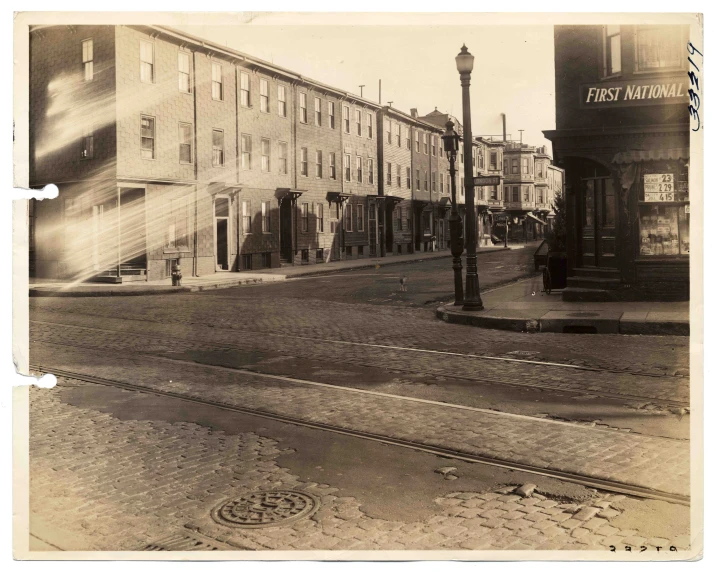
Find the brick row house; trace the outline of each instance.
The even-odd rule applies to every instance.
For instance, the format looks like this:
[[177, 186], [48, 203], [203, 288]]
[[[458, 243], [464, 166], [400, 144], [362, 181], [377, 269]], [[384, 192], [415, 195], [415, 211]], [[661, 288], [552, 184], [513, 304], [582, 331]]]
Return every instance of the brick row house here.
[[[30, 261], [36, 278], [112, 281], [163, 280], [179, 262], [185, 276], [390, 255], [449, 248], [450, 179], [441, 137], [448, 116], [436, 110], [424, 117], [383, 106], [251, 56], [164, 26], [56, 26], [33, 28], [30, 40], [30, 182], [35, 187], [55, 182], [61, 192], [58, 200], [32, 204]], [[477, 189], [481, 245], [490, 244], [492, 212], [524, 206], [500, 189]], [[504, 142], [474, 139], [476, 174], [500, 174], [505, 161]], [[457, 172], [457, 204], [462, 214], [465, 200], [463, 176]], [[463, 173], [463, 154], [456, 166]], [[553, 179], [539, 176], [539, 184]]]

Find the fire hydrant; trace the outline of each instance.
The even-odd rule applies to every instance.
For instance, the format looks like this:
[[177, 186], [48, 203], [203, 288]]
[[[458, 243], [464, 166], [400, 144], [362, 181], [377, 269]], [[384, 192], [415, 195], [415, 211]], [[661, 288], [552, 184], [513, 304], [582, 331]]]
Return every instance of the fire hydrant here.
[[182, 274], [180, 264], [178, 262], [173, 266], [171, 275], [172, 281], [172, 286], [181, 286]]

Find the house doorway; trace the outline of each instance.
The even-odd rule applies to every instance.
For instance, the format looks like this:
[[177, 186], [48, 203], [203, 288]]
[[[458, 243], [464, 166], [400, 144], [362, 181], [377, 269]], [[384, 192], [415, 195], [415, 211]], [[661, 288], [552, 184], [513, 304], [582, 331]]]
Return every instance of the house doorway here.
[[582, 265], [586, 267], [607, 268], [617, 268], [616, 243], [617, 215], [617, 206], [615, 190], [613, 181], [610, 177], [581, 178], [582, 206], [580, 221], [580, 240], [582, 256]]
[[228, 197], [220, 196], [216, 196], [214, 202], [214, 233], [215, 255], [215, 265], [217, 271], [226, 271], [230, 270], [229, 261], [229, 239], [230, 201]]

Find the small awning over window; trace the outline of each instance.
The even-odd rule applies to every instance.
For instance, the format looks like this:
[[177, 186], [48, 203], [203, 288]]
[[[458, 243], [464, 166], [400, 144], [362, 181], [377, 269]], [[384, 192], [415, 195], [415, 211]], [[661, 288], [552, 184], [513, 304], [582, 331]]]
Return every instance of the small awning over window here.
[[547, 223], [545, 222], [534, 215], [528, 211], [527, 216], [528, 217], [543, 225], [544, 225]]
[[612, 162], [615, 164], [621, 164], [636, 163], [650, 161], [677, 160], [688, 160], [690, 156], [688, 147], [683, 148], [661, 149], [636, 150], [621, 152], [616, 154]]

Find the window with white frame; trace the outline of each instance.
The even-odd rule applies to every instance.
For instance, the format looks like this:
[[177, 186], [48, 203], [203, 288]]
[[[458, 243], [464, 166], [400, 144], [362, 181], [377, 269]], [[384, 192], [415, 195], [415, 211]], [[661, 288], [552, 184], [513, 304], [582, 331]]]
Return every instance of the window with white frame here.
[[373, 117], [371, 113], [367, 113], [367, 135], [368, 139], [372, 139], [373, 137]]
[[406, 146], [408, 150], [411, 150], [412, 145], [411, 132], [411, 128], [407, 126], [406, 131]]
[[357, 136], [362, 136], [362, 111], [358, 109], [355, 112], [355, 120], [356, 132]]
[[490, 199], [493, 200], [498, 200], [498, 187], [496, 186], [492, 186], [491, 188]]
[[321, 99], [316, 97], [314, 100], [314, 108], [315, 126], [321, 126], [322, 124], [321, 103]]
[[251, 203], [247, 200], [242, 200], [242, 231], [244, 234], [248, 234], [252, 233], [252, 218]]
[[304, 147], [301, 150], [301, 176], [308, 176], [308, 149]]
[[154, 75], [154, 43], [142, 40], [140, 42], [140, 77], [142, 82], [153, 83], [155, 78]]
[[414, 134], [415, 142], [415, 152], [420, 154], [421, 150], [421, 136], [420, 132], [415, 130]]
[[511, 162], [511, 173], [514, 174], [519, 174], [518, 158], [513, 158]]
[[401, 165], [396, 164], [396, 186], [401, 189]]
[[222, 68], [221, 64], [215, 63], [215, 61], [212, 65], [212, 99], [222, 101], [224, 96], [223, 93], [223, 83]]
[[356, 164], [357, 182], [362, 184], [363, 180], [362, 161], [362, 157], [357, 156], [359, 157], [356, 157]]
[[251, 135], [245, 134], [241, 134], [241, 168], [244, 170], [252, 170], [252, 139]]
[[402, 139], [401, 135], [402, 131], [402, 126], [401, 124], [397, 124], [396, 129], [396, 136], [397, 146], [401, 148], [402, 143]]
[[368, 171], [368, 183], [370, 184], [374, 184], [374, 168], [373, 159], [369, 158], [367, 163]]
[[193, 141], [193, 128], [192, 124], [186, 123], [179, 123], [179, 162], [183, 164], [191, 164], [193, 161], [192, 151]]
[[442, 157], [444, 156], [444, 143], [442, 138], [440, 136], [439, 139], [439, 156]]
[[330, 101], [328, 103], [328, 108], [329, 126], [331, 129], [335, 129], [335, 107], [334, 102]]
[[641, 25], [636, 27], [636, 59], [637, 71], [658, 71], [666, 69], [677, 69], [683, 66], [685, 52], [682, 48], [686, 41], [681, 26], [663, 25]]
[[141, 157], [145, 159], [155, 159], [155, 118], [143, 115], [141, 117]]
[[225, 157], [224, 148], [224, 130], [213, 129], [212, 134], [212, 165], [220, 167], [224, 166]]
[[299, 100], [300, 118], [300, 122], [306, 124], [307, 122], [307, 93], [299, 93]]
[[343, 219], [345, 227], [345, 232], [353, 232], [353, 215], [352, 213], [353, 209], [351, 204], [346, 204], [344, 208]]
[[490, 169], [495, 170], [497, 169], [498, 163], [498, 153], [494, 151], [493, 151], [491, 152], [490, 153], [490, 161], [489, 166], [490, 164]]
[[316, 178], [323, 178], [323, 159], [322, 150], [317, 150], [316, 153], [315, 158]]
[[336, 178], [336, 156], [334, 152], [330, 152], [329, 157], [330, 179], [335, 180]]
[[300, 211], [301, 215], [301, 232], [308, 232], [309, 224], [309, 203], [301, 203], [301, 207]]
[[262, 201], [261, 204], [261, 219], [262, 229], [261, 229], [263, 233], [271, 233], [271, 205], [270, 201]]
[[530, 162], [528, 158], [522, 158], [522, 174], [528, 174], [530, 173], [529, 166]]
[[287, 174], [287, 164], [288, 146], [286, 142], [279, 142], [278, 144], [279, 174]]
[[603, 30], [604, 38], [604, 75], [609, 76], [617, 74], [621, 72], [621, 31], [619, 25], [606, 25]]
[[519, 202], [519, 187], [517, 186], [512, 186], [511, 191], [511, 198], [512, 202]]
[[83, 131], [81, 142], [80, 157], [82, 159], [90, 159], [94, 157], [94, 130], [93, 126], [86, 126]]
[[250, 107], [251, 103], [251, 94], [250, 77], [248, 73], [242, 72], [240, 74], [240, 89], [241, 105], [245, 107]]
[[286, 89], [284, 85], [278, 85], [278, 112], [279, 116], [283, 117], [287, 116]]
[[182, 51], [178, 51], [178, 90], [184, 93], [191, 93], [191, 72], [190, 57], [189, 53]]
[[363, 232], [364, 230], [364, 205], [358, 203], [357, 208], [357, 231], [359, 232]]
[[324, 232], [324, 206], [321, 202], [316, 205], [317, 212], [316, 217], [317, 228], [317, 232]]
[[432, 152], [432, 156], [436, 156], [436, 136], [434, 135], [431, 136]]
[[270, 172], [270, 140], [262, 137], [261, 142], [261, 171], [266, 172]]
[[343, 106], [343, 120], [344, 132], [348, 134], [350, 133], [350, 108], [347, 106]]
[[269, 84], [268, 80], [264, 78], [260, 78], [260, 108], [261, 112], [268, 113], [270, 112]]
[[387, 120], [386, 128], [387, 132], [387, 143], [390, 144], [392, 143], [392, 122], [391, 120]]
[[391, 162], [387, 162], [387, 185], [391, 186], [392, 182], [392, 166]]
[[88, 39], [83, 41], [82, 42], [82, 58], [84, 81], [93, 81], [93, 39]]
[[344, 173], [345, 181], [350, 182], [351, 180], [351, 157], [349, 154], [345, 154], [344, 157]]
[[523, 188], [523, 201], [526, 202], [530, 202], [530, 186], [526, 184]]

